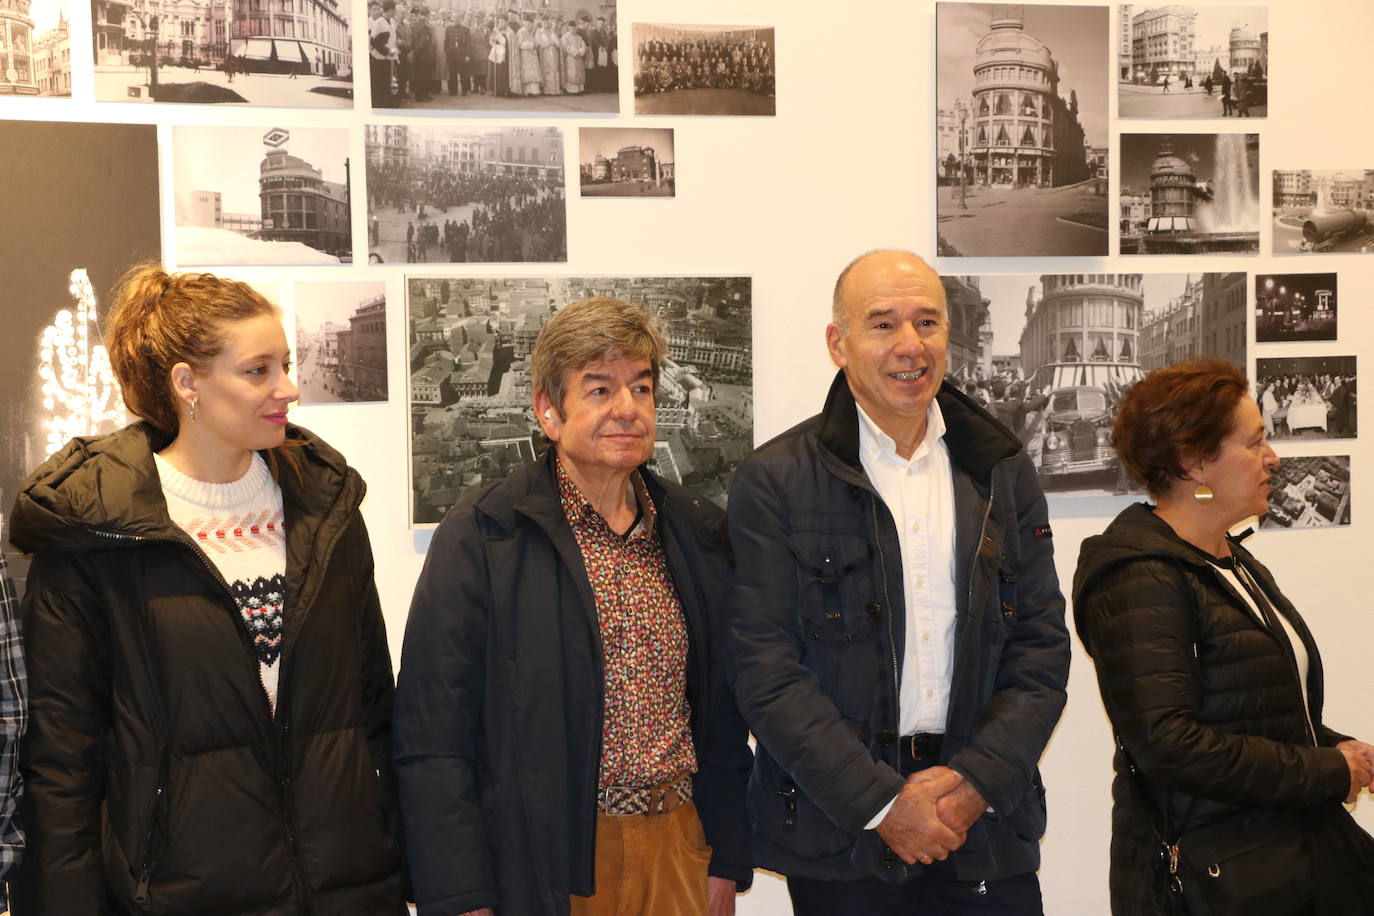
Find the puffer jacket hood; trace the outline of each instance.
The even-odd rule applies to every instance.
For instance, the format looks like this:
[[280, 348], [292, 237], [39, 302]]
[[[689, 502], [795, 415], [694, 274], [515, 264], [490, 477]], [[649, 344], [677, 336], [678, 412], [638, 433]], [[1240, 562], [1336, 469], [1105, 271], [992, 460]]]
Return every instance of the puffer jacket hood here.
[[[1207, 567], [1207, 561], [1197, 550], [1181, 540], [1165, 522], [1155, 514], [1151, 505], [1143, 502], [1128, 507], [1113, 520], [1102, 534], [1086, 538], [1082, 543], [1072, 589], [1073, 601], [1076, 606], [1080, 596], [1093, 582], [1119, 565], [1151, 558], [1180, 562], [1200, 568]], [[1239, 546], [1233, 540], [1232, 547]]]
[[[23, 552], [34, 555], [78, 554], [126, 547], [126, 538], [154, 539], [185, 538], [168, 515], [155, 466], [148, 461], [148, 454], [169, 445], [170, 439], [144, 420], [105, 436], [74, 438], [35, 470], [21, 487], [12, 512], [11, 541]], [[364, 486], [360, 476], [348, 466], [340, 454], [306, 429], [293, 425], [286, 428], [293, 455], [303, 465], [299, 474], [284, 466], [279, 476], [284, 498], [314, 517], [322, 519], [339, 499], [347, 502], [338, 508], [354, 508], [361, 502]], [[300, 481], [311, 481], [309, 489]]]

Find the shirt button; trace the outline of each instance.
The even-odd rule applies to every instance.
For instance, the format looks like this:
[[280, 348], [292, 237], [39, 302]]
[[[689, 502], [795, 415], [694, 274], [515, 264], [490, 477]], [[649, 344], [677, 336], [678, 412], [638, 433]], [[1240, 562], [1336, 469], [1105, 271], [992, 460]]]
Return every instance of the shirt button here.
[[919, 587], [924, 586], [924, 580], [922, 577], [918, 577], [915, 584]]
[[920, 532], [920, 524], [917, 522], [913, 522], [911, 525], [911, 530], [914, 532]]
[[930, 632], [924, 632], [920, 635], [923, 641], [929, 641], [930, 637]]
[[933, 697], [934, 693], [933, 689], [928, 689], [926, 692], [926, 696], [929, 697]]

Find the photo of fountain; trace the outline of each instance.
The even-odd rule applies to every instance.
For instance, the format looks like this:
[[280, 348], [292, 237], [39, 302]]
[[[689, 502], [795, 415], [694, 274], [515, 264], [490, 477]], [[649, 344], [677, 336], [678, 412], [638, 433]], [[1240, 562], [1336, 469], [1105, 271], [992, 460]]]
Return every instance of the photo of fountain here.
[[1374, 229], [1370, 218], [1374, 205], [1374, 169], [1303, 170], [1276, 170], [1273, 175], [1273, 253], [1277, 255], [1316, 252], [1374, 252]]
[[1120, 254], [1201, 254], [1219, 252], [1258, 254], [1259, 242], [1258, 162], [1258, 134], [1123, 134], [1121, 138], [1122, 169]]

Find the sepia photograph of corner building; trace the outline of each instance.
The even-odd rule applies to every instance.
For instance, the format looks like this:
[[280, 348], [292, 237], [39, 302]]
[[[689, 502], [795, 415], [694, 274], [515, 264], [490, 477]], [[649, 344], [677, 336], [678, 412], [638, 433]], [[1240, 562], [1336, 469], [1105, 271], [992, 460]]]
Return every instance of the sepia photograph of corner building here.
[[349, 0], [91, 0], [95, 97], [96, 101], [230, 103], [293, 107], [350, 108], [353, 100], [353, 76]]

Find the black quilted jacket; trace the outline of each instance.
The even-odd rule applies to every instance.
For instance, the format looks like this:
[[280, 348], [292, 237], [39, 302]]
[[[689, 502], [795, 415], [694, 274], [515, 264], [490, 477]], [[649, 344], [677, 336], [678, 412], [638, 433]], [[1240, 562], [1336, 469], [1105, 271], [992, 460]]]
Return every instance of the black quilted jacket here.
[[[1246, 810], [1308, 808], [1341, 800], [1349, 789], [1348, 765], [1334, 745], [1345, 738], [1322, 724], [1323, 679], [1321, 661], [1310, 631], [1260, 563], [1236, 543], [1231, 546], [1302, 640], [1310, 661], [1307, 687], [1315, 736], [1310, 732], [1296, 670], [1279, 643], [1211, 564], [1143, 503], [1126, 508], [1103, 534], [1084, 540], [1072, 590], [1076, 629], [1095, 664], [1104, 705], [1120, 742], [1136, 764], [1156, 811], [1168, 806], [1166, 826], [1194, 828]], [[1116, 753], [1110, 883], [1114, 915], [1162, 913], [1152, 898], [1155, 836], [1150, 813], [1144, 810], [1120, 748]]]

